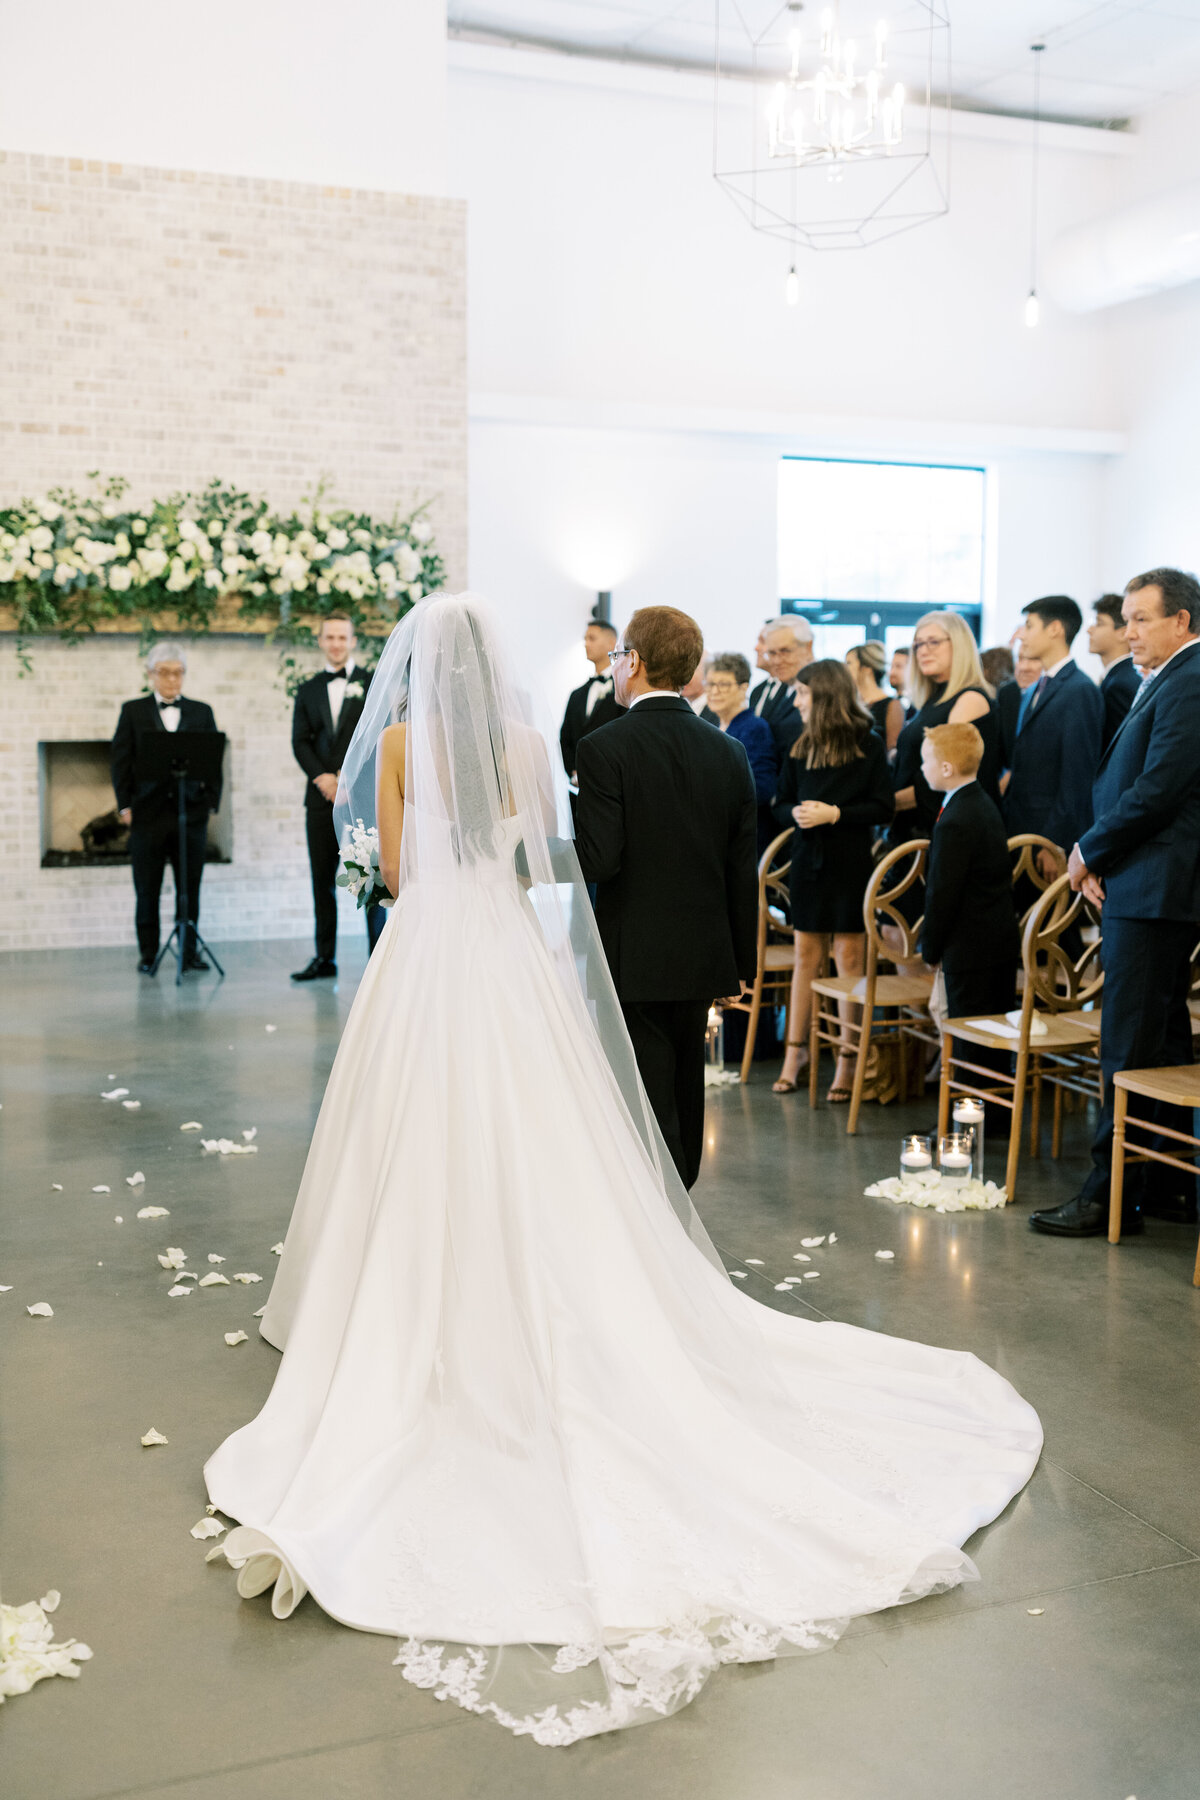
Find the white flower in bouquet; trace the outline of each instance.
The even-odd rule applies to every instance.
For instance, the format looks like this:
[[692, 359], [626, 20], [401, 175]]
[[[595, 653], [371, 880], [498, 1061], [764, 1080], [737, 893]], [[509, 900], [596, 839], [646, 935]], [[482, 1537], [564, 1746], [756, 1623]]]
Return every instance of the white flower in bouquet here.
[[424, 590], [423, 585], [419, 582], [415, 582], [409, 586], [407, 591], [409, 599], [415, 602], [420, 601], [424, 596]]
[[346, 532], [340, 528], [336, 527], [327, 532], [327, 540], [331, 549], [335, 551], [345, 549], [350, 541]]
[[145, 573], [146, 577], [151, 580], [161, 577], [168, 565], [168, 557], [162, 548], [142, 547], [137, 554], [137, 559]]
[[93, 540], [85, 540], [81, 552], [84, 563], [91, 567], [96, 568], [101, 566], [111, 558], [115, 553], [114, 547], [104, 542]]
[[132, 552], [131, 542], [125, 532], [120, 532], [115, 536], [113, 548], [115, 555], [124, 558], [128, 558]]
[[272, 540], [270, 534], [264, 530], [258, 530], [251, 535], [249, 542], [249, 548], [257, 558], [263, 559], [269, 556], [272, 550]]
[[348, 841], [343, 849], [342, 866], [336, 877], [336, 884], [353, 894], [360, 908], [376, 904], [390, 896], [380, 873], [378, 832], [374, 827], [368, 828], [360, 818], [348, 832]]
[[62, 515], [62, 507], [46, 501], [39, 509], [39, 516], [48, 523], [55, 523]]
[[132, 571], [127, 564], [116, 564], [108, 572], [108, 587], [115, 592], [125, 592], [132, 586], [133, 578]]
[[433, 527], [426, 518], [417, 518], [411, 525], [409, 534], [414, 542], [422, 544], [429, 542], [433, 535]]
[[196, 549], [194, 543], [188, 539], [184, 539], [178, 546], [176, 561], [185, 562], [192, 560], [196, 555]]
[[365, 547], [369, 547], [371, 543], [371, 533], [362, 527], [354, 528], [352, 535], [355, 542], [360, 545]]
[[74, 579], [74, 570], [66, 564], [61, 563], [54, 569], [54, 584], [62, 589], [70, 585]]
[[216, 568], [209, 568], [204, 575], [204, 585], [211, 589], [221, 589], [224, 584], [224, 578], [220, 569]]
[[211, 544], [205, 536], [194, 541], [194, 550], [200, 561], [206, 564], [211, 564], [213, 560], [213, 552]]
[[32, 561], [37, 569], [51, 569], [54, 565], [54, 557], [47, 551], [37, 550], [34, 554]]
[[288, 554], [283, 557], [280, 568], [280, 575], [286, 584], [295, 585], [307, 577], [309, 565], [304, 555], [294, 552]]
[[54, 540], [54, 534], [47, 526], [42, 525], [33, 529], [29, 534], [29, 543], [35, 551], [46, 551], [52, 547]]
[[323, 576], [317, 578], [316, 585], [316, 590], [319, 595], [326, 596], [331, 592], [331, 584], [329, 580]]
[[344, 700], [360, 699], [364, 697], [365, 690], [362, 681], [348, 681], [344, 691]]
[[181, 521], [178, 528], [179, 536], [183, 543], [189, 543], [195, 540], [198, 535], [198, 528], [194, 521], [185, 519]]
[[180, 559], [172, 559], [167, 584], [168, 591], [175, 592], [182, 592], [193, 583], [194, 575]]
[[145, 520], [138, 518], [134, 518], [131, 522], [131, 530], [134, 535], [139, 536], [145, 535], [147, 531], [147, 524]]
[[409, 543], [401, 543], [395, 554], [395, 561], [402, 580], [407, 584], [416, 580], [422, 572], [422, 560]]
[[166, 548], [164, 534], [160, 531], [151, 532], [147, 537], [147, 547], [154, 550], [162, 550]]
[[119, 510], [118, 503], [110, 499], [103, 502], [100, 510], [103, 518], [107, 519], [111, 519], [116, 516]]
[[213, 519], [208, 524], [206, 528], [208, 537], [214, 539], [222, 536], [224, 529], [223, 523], [218, 519]]

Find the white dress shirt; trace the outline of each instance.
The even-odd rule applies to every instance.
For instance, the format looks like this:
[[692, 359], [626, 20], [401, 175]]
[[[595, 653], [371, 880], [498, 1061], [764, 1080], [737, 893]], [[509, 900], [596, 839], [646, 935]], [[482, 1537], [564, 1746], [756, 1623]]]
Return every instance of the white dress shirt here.
[[652, 689], [634, 696], [629, 703], [630, 710], [643, 700], [653, 697], [663, 697], [682, 698], [677, 690], [662, 690]]
[[327, 692], [333, 728], [336, 733], [348, 682], [352, 677], [355, 666], [353, 660], [349, 660], [343, 669], [335, 670], [327, 663], [324, 671], [333, 677], [327, 687]]
[[165, 703], [156, 700], [159, 710], [159, 718], [163, 728], [172, 733], [176, 732], [179, 728], [181, 719], [181, 709], [179, 700]]
[[594, 675], [589, 681], [588, 691], [585, 701], [585, 717], [590, 717], [596, 706], [600, 701], [613, 693], [613, 677], [609, 675]]

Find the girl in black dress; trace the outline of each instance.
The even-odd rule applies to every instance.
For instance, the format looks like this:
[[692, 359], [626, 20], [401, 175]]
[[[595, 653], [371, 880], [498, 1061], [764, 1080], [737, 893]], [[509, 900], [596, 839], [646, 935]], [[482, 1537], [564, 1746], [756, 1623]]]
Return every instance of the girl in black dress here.
[[[788, 1014], [793, 1034], [787, 1043], [783, 1071], [773, 1090], [780, 1094], [796, 1091], [808, 1034], [812, 984], [831, 946], [839, 975], [861, 975], [864, 966], [865, 938], [862, 904], [872, 867], [871, 843], [876, 828], [890, 820], [893, 802], [885, 747], [857, 695], [845, 665], [827, 658], [813, 663], [798, 673], [796, 703], [804, 727], [782, 763], [774, 810], [780, 827], [796, 826], [791, 843], [791, 906], [797, 952]], [[845, 1002], [841, 1044], [829, 1101], [844, 1104], [850, 1097], [853, 1069], [847, 1026], [851, 1003]]]
[[905, 722], [905, 708], [898, 696], [886, 692], [881, 683], [886, 660], [885, 645], [877, 640], [869, 640], [847, 651], [845, 660], [861, 701], [873, 720], [874, 727], [884, 741], [890, 763], [894, 759], [897, 743]]

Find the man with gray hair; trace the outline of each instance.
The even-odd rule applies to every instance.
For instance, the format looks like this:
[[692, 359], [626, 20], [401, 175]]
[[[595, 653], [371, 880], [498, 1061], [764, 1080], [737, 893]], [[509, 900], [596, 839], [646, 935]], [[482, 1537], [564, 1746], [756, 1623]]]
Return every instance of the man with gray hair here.
[[[185, 646], [173, 640], [156, 643], [146, 660], [146, 674], [151, 693], [123, 703], [111, 747], [110, 770], [120, 819], [130, 827], [130, 854], [136, 900], [135, 920], [139, 952], [138, 972], [153, 975], [160, 939], [160, 897], [165, 866], [170, 863], [178, 891], [180, 880], [180, 852], [177, 795], [170, 782], [138, 780], [135, 770], [139, 742], [148, 732], [214, 731], [218, 728], [210, 705], [182, 696], [187, 660]], [[189, 781], [186, 785], [187, 920], [193, 926], [197, 923], [209, 814], [219, 805], [220, 795]], [[210, 967], [190, 935], [184, 958], [184, 969], [203, 971]]]
[[762, 659], [768, 671], [767, 678], [756, 686], [750, 696], [750, 709], [770, 726], [780, 752], [786, 751], [800, 731], [801, 721], [795, 706], [796, 678], [801, 670], [814, 660], [813, 632], [809, 622], [801, 615], [791, 614], [773, 618], [765, 623], [762, 634], [763, 646]]

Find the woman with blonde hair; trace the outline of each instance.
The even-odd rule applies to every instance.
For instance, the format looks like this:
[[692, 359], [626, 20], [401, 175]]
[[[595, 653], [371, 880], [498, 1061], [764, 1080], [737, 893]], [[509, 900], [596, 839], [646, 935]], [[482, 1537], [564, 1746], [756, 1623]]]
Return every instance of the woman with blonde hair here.
[[[790, 846], [790, 895], [796, 954], [788, 1016], [789, 1032], [783, 1068], [773, 1091], [780, 1094], [795, 1092], [803, 1064], [811, 1010], [811, 985], [831, 947], [839, 975], [859, 975], [863, 972], [865, 949], [863, 895], [871, 874], [873, 833], [892, 816], [892, 795], [884, 746], [857, 694], [850, 674], [844, 664], [825, 658], [799, 671], [795, 703], [803, 726], [780, 770], [774, 810], [778, 828], [796, 827]], [[849, 1102], [853, 1075], [849, 1001], [843, 1004], [838, 1060], [828, 1099], [835, 1104]]]
[[894, 766], [895, 816], [889, 835], [889, 847], [930, 835], [939, 810], [939, 797], [930, 790], [921, 769], [921, 752], [926, 730], [947, 723], [973, 723], [984, 740], [984, 755], [976, 780], [993, 801], [999, 804], [1000, 734], [994, 695], [983, 674], [976, 642], [963, 616], [951, 611], [934, 611], [921, 616], [914, 631], [909, 697], [917, 712], [900, 733]]
[[899, 737], [904, 725], [905, 707], [897, 695], [886, 693], [881, 680], [886, 664], [886, 647], [879, 640], [869, 640], [846, 651], [845, 663], [854, 681], [860, 699], [873, 721], [875, 729], [884, 741], [889, 760], [893, 759]]

